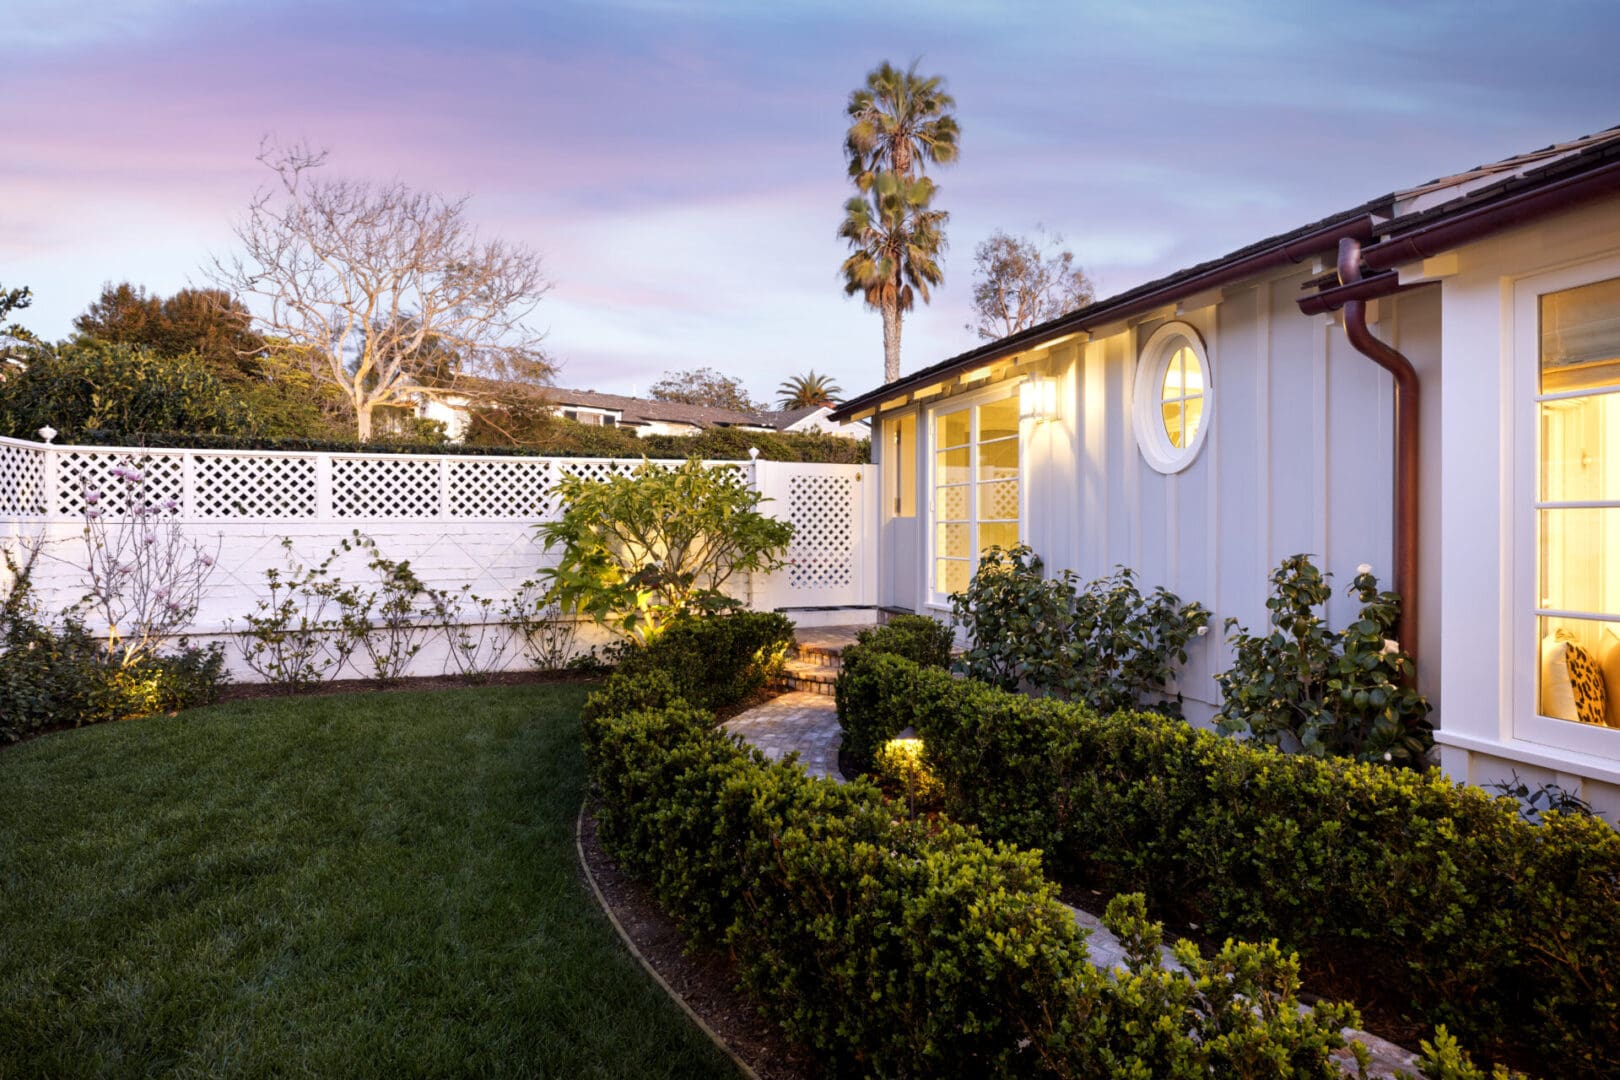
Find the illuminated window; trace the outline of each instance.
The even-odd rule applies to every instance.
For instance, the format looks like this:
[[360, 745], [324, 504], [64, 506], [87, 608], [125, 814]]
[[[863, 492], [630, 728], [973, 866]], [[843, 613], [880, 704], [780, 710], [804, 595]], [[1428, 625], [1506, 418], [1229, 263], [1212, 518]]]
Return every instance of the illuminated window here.
[[1537, 592], [1537, 712], [1543, 716], [1604, 727], [1620, 727], [1620, 693], [1611, 694], [1605, 684], [1620, 686], [1620, 277], [1541, 294], [1537, 299], [1537, 466], [1535, 512]]
[[1019, 402], [1016, 394], [935, 414], [933, 418], [933, 533], [931, 591], [937, 601], [964, 590], [970, 582], [981, 553], [992, 546], [1011, 548], [1019, 543], [1020, 489]]
[[1213, 389], [1205, 346], [1194, 329], [1183, 323], [1170, 323], [1154, 333], [1143, 348], [1135, 385], [1135, 425], [1138, 444], [1146, 460], [1158, 471], [1171, 474], [1187, 467], [1195, 457], [1208, 430]]
[[887, 445], [884, 451], [893, 459], [885, 470], [885, 481], [889, 486], [890, 510], [897, 517], [915, 517], [917, 467], [916, 454], [916, 416], [906, 415], [884, 420], [883, 429], [887, 434]]

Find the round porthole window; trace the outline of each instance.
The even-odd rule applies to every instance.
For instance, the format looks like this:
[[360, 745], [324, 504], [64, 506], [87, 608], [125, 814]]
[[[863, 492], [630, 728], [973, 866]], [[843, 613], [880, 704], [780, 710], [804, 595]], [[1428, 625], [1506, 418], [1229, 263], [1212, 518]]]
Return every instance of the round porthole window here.
[[1213, 388], [1207, 354], [1198, 332], [1186, 323], [1174, 322], [1155, 330], [1142, 349], [1134, 388], [1134, 424], [1139, 448], [1150, 465], [1161, 473], [1174, 473], [1186, 468], [1196, 456], [1210, 425]]

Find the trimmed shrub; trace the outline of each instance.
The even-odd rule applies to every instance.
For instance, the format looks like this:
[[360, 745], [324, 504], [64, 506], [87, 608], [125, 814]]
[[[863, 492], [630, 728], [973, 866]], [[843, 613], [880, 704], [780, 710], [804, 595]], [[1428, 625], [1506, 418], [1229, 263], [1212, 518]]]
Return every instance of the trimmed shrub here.
[[841, 752], [861, 772], [871, 771], [879, 748], [916, 720], [915, 699], [904, 692], [916, 684], [918, 673], [924, 669], [900, 656], [851, 646], [842, 652], [842, 669], [835, 684], [835, 701], [842, 735]]
[[[73, 440], [81, 444], [175, 448], [276, 450], [298, 452], [364, 452], [368, 454], [427, 454], [481, 456], [516, 456], [684, 459], [694, 456], [711, 460], [750, 460], [749, 448], [760, 449], [760, 460], [842, 464], [869, 464], [869, 440], [856, 440], [815, 433], [744, 433], [720, 429], [694, 435], [637, 437], [626, 429], [601, 427], [557, 419], [516, 444], [504, 436], [491, 433], [485, 440], [451, 444], [435, 440], [415, 441], [386, 433], [366, 443], [347, 437], [280, 437], [270, 434], [210, 434], [148, 427], [144, 431], [120, 427], [92, 427], [74, 431]], [[23, 438], [36, 438], [31, 429]]]
[[1278, 938], [1287, 949], [1355, 951], [1375, 977], [1403, 992], [1420, 1015], [1492, 1050], [1539, 1056], [1559, 1076], [1612, 1076], [1620, 1054], [1620, 834], [1599, 819], [1549, 812], [1540, 826], [1523, 821], [1513, 800], [1447, 781], [1439, 771], [1392, 770], [1339, 758], [1311, 758], [1235, 741], [1147, 712], [1100, 716], [1078, 704], [1026, 698], [887, 657], [853, 673], [841, 697], [856, 729], [883, 729], [903, 719], [919, 730], [929, 765], [944, 786], [946, 812], [997, 839], [1042, 848], [1062, 875], [1113, 891], [1145, 891], [1154, 909], [1198, 921], [1212, 933]]
[[659, 635], [643, 647], [626, 650], [618, 668], [622, 675], [654, 674], [673, 681], [674, 695], [702, 708], [715, 709], [733, 705], [755, 695], [780, 673], [787, 650], [795, 637], [793, 623], [784, 615], [773, 612], [738, 611], [723, 615], [680, 618], [669, 624]]
[[891, 617], [884, 625], [866, 628], [858, 632], [855, 649], [901, 656], [923, 667], [948, 668], [951, 663], [954, 635], [950, 627], [937, 619], [918, 615], [899, 615]]
[[8, 549], [4, 554], [5, 576], [11, 581], [0, 601], [0, 743], [12, 742], [47, 729], [134, 718], [213, 703], [225, 681], [223, 650], [217, 644], [201, 650], [183, 643], [175, 654], [114, 654], [70, 614], [55, 628], [40, 621], [30, 592], [34, 555], [21, 561]]
[[[907, 679], [918, 666], [943, 670], [949, 666], [954, 638], [949, 626], [926, 616], [906, 615], [892, 618], [887, 624], [859, 631], [856, 644], [845, 648], [841, 654], [842, 672], [834, 688], [840, 725], [843, 730], [841, 752], [863, 771], [871, 771], [882, 745], [913, 722], [912, 710], [900, 704], [903, 698], [880, 693], [882, 683], [896, 678]], [[912, 662], [903, 667], [886, 663], [884, 657], [898, 657]], [[892, 709], [877, 709], [878, 699], [895, 705]]]
[[871, 786], [811, 779], [796, 765], [773, 764], [714, 729], [709, 713], [678, 705], [598, 718], [586, 728], [586, 755], [598, 797], [599, 836], [622, 868], [642, 879], [693, 940], [730, 948], [745, 988], [790, 1038], [812, 1051], [823, 1074], [887, 1077], [1122, 1076], [1189, 1078], [1213, 1075], [1338, 1078], [1332, 1053], [1346, 1044], [1340, 1028], [1358, 1023], [1354, 1009], [1340, 1004], [1297, 1008], [1297, 967], [1276, 948], [1233, 944], [1209, 962], [1182, 945], [1188, 975], [1158, 966], [1159, 927], [1146, 921], [1141, 904], [1116, 903], [1107, 920], [1132, 946], [1131, 970], [1115, 980], [1088, 965], [1082, 934], [1042, 875], [1038, 854], [985, 843], [971, 831], [943, 820], [904, 822]]

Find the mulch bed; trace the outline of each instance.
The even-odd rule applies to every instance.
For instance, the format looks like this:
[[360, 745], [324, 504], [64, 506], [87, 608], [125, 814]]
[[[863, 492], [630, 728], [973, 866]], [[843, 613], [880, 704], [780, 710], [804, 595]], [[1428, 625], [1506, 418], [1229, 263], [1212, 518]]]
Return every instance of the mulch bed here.
[[736, 1055], [765, 1080], [802, 1080], [815, 1074], [807, 1053], [789, 1044], [780, 1031], [759, 1015], [752, 1003], [737, 990], [736, 966], [727, 954], [709, 950], [687, 952], [685, 938], [642, 885], [624, 876], [598, 843], [594, 813], [588, 808], [582, 819], [581, 845], [585, 860], [611, 910], [647, 962]]

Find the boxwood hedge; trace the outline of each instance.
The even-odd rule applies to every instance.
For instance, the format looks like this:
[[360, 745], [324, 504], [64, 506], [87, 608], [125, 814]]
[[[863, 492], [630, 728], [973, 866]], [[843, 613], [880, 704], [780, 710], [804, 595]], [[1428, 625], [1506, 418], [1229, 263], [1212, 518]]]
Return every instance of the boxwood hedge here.
[[1098, 715], [1081, 705], [1025, 697], [921, 667], [899, 656], [874, 654], [844, 668], [838, 692], [846, 733], [868, 744], [912, 725], [923, 739], [925, 759], [944, 786], [946, 812], [996, 840], [1042, 849], [1060, 877], [1112, 891], [1143, 891], [1155, 913], [1198, 923], [1213, 933], [1277, 939], [1287, 948], [1359, 956], [1361, 968], [1405, 996], [1415, 1017], [1453, 1029], [1473, 1045], [1545, 1062], [1554, 1076], [1620, 1076], [1620, 834], [1600, 819], [1549, 813], [1540, 826], [1523, 821], [1514, 802], [1448, 780], [1438, 771], [1393, 770], [1340, 759], [1310, 759], [1208, 733], [1153, 713]]

